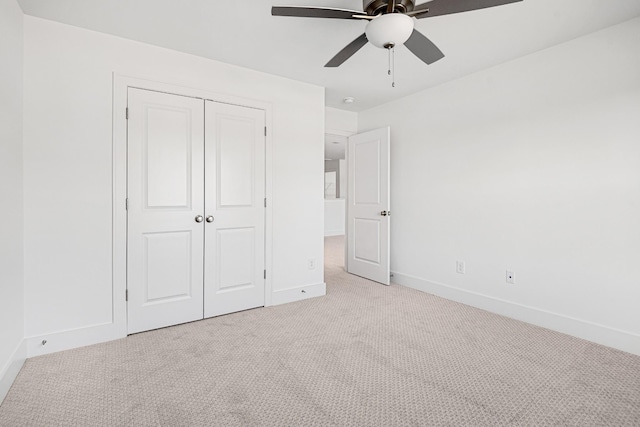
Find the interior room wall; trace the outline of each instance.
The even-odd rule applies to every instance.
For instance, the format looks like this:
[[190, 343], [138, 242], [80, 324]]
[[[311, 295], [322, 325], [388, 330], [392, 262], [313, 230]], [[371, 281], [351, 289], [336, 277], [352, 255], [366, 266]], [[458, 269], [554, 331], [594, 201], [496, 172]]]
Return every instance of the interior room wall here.
[[22, 58], [23, 40], [23, 13], [15, 0], [0, 0], [0, 79], [0, 191], [1, 215], [0, 228], [0, 403], [6, 394], [25, 357], [23, 342], [24, 331], [23, 235], [22, 145], [22, 82], [23, 62]]
[[336, 133], [347, 136], [357, 132], [358, 124], [358, 113], [353, 112], [330, 107], [325, 107], [325, 127], [326, 133]]
[[324, 223], [324, 236], [330, 236], [345, 235], [345, 217], [346, 177], [344, 165], [345, 160], [340, 159], [334, 160], [325, 160], [325, 173], [330, 172], [335, 172], [336, 180], [336, 198], [325, 198]]
[[24, 24], [24, 177], [25, 235], [26, 337], [34, 343], [45, 337], [70, 331], [91, 330], [91, 326], [110, 324], [112, 317], [112, 73], [271, 103], [273, 114], [271, 132], [273, 145], [272, 172], [272, 264], [268, 271], [273, 283], [273, 303], [300, 299], [314, 293], [300, 294], [299, 286], [312, 286], [324, 289], [322, 268], [308, 269], [312, 257], [318, 266], [323, 265], [323, 170], [324, 92], [323, 88], [145, 44], [37, 18], [26, 16]]
[[[624, 350], [640, 355], [640, 268], [640, 84], [640, 19], [635, 19], [358, 114], [359, 131], [391, 125], [391, 180], [392, 184], [391, 263], [395, 282]], [[456, 274], [456, 260], [465, 262], [465, 274]], [[515, 284], [506, 284], [506, 270], [515, 272]]]
[[324, 236], [336, 236], [345, 234], [345, 211], [346, 207], [345, 205], [346, 199], [325, 199], [324, 224]]
[[339, 187], [339, 193], [341, 198], [346, 198], [347, 194], [347, 176], [348, 178], [346, 167], [346, 159], [338, 159], [338, 174], [340, 178], [338, 183]]
[[343, 165], [345, 161], [344, 159], [337, 159], [333, 160], [325, 160], [325, 172], [336, 172], [336, 198], [344, 198], [346, 194], [343, 189], [344, 189], [345, 184], [342, 182], [346, 180], [346, 177], [343, 173], [344, 169]]

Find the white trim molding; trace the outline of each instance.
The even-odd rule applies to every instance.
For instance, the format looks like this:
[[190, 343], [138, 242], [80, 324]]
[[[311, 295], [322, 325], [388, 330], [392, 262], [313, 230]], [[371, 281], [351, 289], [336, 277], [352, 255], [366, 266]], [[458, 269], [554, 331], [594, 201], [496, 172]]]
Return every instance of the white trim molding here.
[[630, 332], [536, 308], [481, 294], [457, 288], [444, 284], [392, 271], [392, 282], [447, 299], [478, 308], [507, 317], [566, 334], [637, 355], [640, 355], [640, 336]]
[[28, 358], [42, 355], [114, 340], [126, 337], [126, 332], [124, 334], [120, 331], [116, 322], [112, 322], [102, 324], [92, 325], [80, 328], [61, 331], [35, 336], [25, 338], [27, 350], [27, 354]]
[[322, 281], [322, 283], [300, 286], [282, 290], [274, 291], [272, 301], [273, 305], [278, 305], [303, 300], [326, 295], [326, 283]]
[[21, 369], [27, 357], [27, 348], [25, 340], [21, 340], [5, 365], [0, 369], [0, 404], [2, 403], [12, 385]]

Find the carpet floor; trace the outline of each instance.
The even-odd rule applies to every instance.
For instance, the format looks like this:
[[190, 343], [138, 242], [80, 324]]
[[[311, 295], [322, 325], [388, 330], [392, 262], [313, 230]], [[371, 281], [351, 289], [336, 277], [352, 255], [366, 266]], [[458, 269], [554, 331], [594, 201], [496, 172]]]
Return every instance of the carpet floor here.
[[387, 287], [344, 273], [340, 237], [326, 238], [326, 296], [274, 307], [262, 308], [130, 336], [124, 339], [28, 359], [0, 408], [0, 426], [446, 426], [542, 426], [546, 425], [605, 426], [640, 426], [640, 357], [479, 310], [398, 285]]

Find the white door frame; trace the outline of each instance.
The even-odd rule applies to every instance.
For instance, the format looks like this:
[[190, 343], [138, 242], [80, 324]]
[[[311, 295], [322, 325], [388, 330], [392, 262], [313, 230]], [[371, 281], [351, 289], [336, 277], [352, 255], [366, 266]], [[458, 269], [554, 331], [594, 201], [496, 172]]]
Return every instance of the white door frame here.
[[[127, 215], [126, 207], [127, 183], [127, 127], [126, 112], [128, 87], [137, 88], [208, 100], [264, 110], [266, 120], [267, 134], [265, 140], [265, 181], [266, 185], [265, 192], [268, 202], [265, 211], [265, 270], [272, 272], [272, 245], [273, 223], [272, 205], [273, 159], [272, 124], [273, 107], [271, 103], [207, 91], [202, 89], [183, 87], [113, 73], [113, 117], [112, 172], [112, 218], [113, 224], [112, 246], [113, 268], [112, 272], [113, 324], [116, 330], [115, 338], [127, 336], [127, 305], [125, 300], [127, 283]], [[272, 275], [268, 273], [265, 282], [265, 306], [272, 306]]]

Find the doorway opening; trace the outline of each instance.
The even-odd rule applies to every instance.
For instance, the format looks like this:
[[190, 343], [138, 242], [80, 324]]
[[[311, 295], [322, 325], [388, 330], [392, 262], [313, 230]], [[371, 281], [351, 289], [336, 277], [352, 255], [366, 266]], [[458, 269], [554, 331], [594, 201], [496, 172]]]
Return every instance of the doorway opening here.
[[325, 208], [325, 221], [324, 225], [325, 247], [325, 271], [337, 269], [345, 271], [345, 235], [346, 213], [347, 180], [346, 151], [348, 136], [326, 133], [325, 138], [324, 162], [325, 168], [324, 190]]

